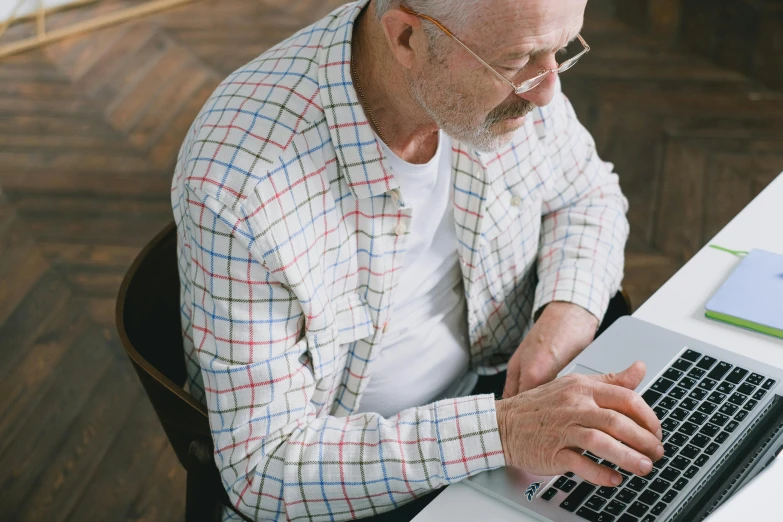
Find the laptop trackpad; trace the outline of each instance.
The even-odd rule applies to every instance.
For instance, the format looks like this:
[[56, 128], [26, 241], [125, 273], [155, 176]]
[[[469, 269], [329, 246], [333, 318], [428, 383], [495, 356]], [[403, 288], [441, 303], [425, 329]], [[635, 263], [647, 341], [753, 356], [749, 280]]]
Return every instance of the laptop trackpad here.
[[603, 373], [593, 369], [587, 367], [580, 364], [576, 364], [567, 372], [569, 374], [573, 373], [587, 375], [599, 375]]

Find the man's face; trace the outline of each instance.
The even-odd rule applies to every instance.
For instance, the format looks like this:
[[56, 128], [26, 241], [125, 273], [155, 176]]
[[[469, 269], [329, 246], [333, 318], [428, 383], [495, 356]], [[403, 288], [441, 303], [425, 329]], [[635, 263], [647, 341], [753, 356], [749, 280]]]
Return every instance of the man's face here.
[[[536, 107], [548, 104], [552, 99], [556, 77], [551, 73], [542, 84], [527, 93], [516, 95], [510, 87], [495, 76], [456, 42], [444, 34], [425, 62], [412, 70], [409, 85], [413, 97], [438, 125], [450, 136], [485, 152], [496, 150], [510, 142], [515, 131], [524, 124], [526, 115]], [[536, 76], [540, 71], [557, 68], [556, 52], [574, 39], [581, 28], [586, 0], [488, 0], [482, 2], [478, 17], [455, 35], [506, 78], [517, 84]]]

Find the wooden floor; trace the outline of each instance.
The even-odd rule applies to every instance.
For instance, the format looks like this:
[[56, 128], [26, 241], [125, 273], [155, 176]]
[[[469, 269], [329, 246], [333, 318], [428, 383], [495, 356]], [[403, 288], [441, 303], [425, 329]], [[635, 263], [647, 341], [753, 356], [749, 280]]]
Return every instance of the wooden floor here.
[[[181, 520], [184, 512], [184, 476], [118, 342], [113, 322], [114, 301], [121, 278], [137, 251], [170, 220], [169, 188], [173, 162], [188, 126], [210, 92], [227, 74], [300, 27], [324, 15], [344, 0], [206, 0], [178, 9], [76, 38], [0, 61], [0, 521]], [[594, 50], [563, 77], [565, 88], [606, 160], [614, 162], [631, 205], [632, 236], [628, 246], [626, 286], [637, 307], [783, 168], [783, 96], [695, 57], [662, 48], [612, 20], [602, 0], [593, 0], [583, 34]], [[89, 10], [108, 11], [133, 2], [113, 1], [56, 16], [54, 26], [84, 17]], [[6, 38], [30, 31], [30, 27], [16, 27]]]

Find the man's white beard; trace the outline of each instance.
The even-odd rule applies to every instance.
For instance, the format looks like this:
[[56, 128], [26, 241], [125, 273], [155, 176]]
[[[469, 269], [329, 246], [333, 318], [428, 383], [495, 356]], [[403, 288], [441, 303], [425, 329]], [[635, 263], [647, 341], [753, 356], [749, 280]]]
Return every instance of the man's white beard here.
[[[410, 83], [411, 94], [416, 101], [445, 133], [453, 139], [466, 144], [480, 152], [493, 152], [508, 144], [513, 138], [514, 132], [498, 133], [493, 131], [496, 122], [487, 116], [482, 119], [478, 118], [482, 110], [477, 105], [475, 99], [468, 98], [456, 91], [443, 88], [443, 85], [450, 85], [449, 77], [442, 65], [431, 63], [431, 74], [426, 77], [412, 77]], [[532, 103], [528, 110], [532, 110]]]

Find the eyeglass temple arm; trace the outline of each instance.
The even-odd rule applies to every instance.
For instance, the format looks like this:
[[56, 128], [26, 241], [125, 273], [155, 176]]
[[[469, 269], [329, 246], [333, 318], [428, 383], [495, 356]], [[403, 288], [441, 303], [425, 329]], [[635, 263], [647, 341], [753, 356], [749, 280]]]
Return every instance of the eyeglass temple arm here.
[[444, 26], [432, 17], [414, 11], [403, 5], [399, 5], [401, 10], [409, 14], [428, 20], [436, 26], [455, 41], [477, 60], [500, 79], [515, 90], [519, 89], [515, 84], [503, 76], [473, 51]]

